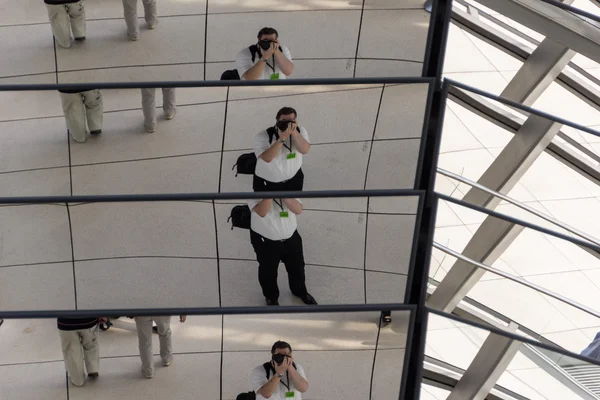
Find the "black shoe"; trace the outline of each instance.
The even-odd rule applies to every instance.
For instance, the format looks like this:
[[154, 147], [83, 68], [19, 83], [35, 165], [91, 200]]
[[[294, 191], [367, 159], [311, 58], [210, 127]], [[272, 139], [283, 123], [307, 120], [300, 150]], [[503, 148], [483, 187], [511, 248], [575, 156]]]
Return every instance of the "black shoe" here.
[[158, 328], [157, 326], [153, 326], [152, 328], [152, 332], [158, 334]]
[[278, 300], [273, 300], [266, 298], [266, 302], [268, 306], [277, 306], [279, 305]]
[[308, 305], [316, 305], [318, 304], [314, 297], [308, 293], [307, 294], [301, 297], [300, 297], [303, 302]]
[[102, 133], [102, 130], [100, 129], [98, 130], [90, 131], [90, 134], [95, 135]]
[[89, 372], [88, 377], [92, 378], [96, 378], [100, 375], [99, 374], [98, 372], [93, 372], [95, 373], [90, 373]]
[[87, 38], [84, 36], [80, 37], [75, 37], [75, 40], [78, 41], [83, 41]]

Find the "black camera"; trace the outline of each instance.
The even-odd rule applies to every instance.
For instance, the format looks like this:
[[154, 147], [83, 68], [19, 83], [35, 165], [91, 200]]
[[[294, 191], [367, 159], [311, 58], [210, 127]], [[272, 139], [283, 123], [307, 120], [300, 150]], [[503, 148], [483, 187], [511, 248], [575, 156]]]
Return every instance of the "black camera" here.
[[258, 44], [260, 48], [261, 48], [264, 50], [268, 50], [271, 46], [272, 41], [270, 40], [259, 40]]
[[282, 364], [283, 362], [288, 356], [283, 354], [273, 354], [272, 356], [272, 360], [278, 365]]
[[277, 121], [276, 126], [280, 131], [284, 131], [287, 130], [290, 124], [294, 122], [293, 121], [283, 120], [281, 121]]

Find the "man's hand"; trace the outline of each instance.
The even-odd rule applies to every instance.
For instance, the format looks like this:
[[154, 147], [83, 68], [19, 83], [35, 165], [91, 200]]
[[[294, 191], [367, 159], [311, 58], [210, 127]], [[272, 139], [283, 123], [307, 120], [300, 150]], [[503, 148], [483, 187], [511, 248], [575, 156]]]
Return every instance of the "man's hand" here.
[[281, 140], [286, 140], [289, 138], [293, 131], [289, 129], [292, 124], [289, 124], [287, 129], [285, 131], [281, 131], [277, 126], [277, 129], [280, 141]]
[[278, 46], [276, 42], [271, 42], [271, 46], [266, 50], [262, 50], [262, 47], [261, 50], [262, 54], [262, 58], [267, 58], [267, 59], [272, 57], [277, 49], [278, 49]]
[[286, 359], [288, 362], [287, 372], [288, 371], [290, 371], [294, 369], [293, 365], [294, 361], [293, 357], [292, 355], [288, 355], [286, 358]]
[[287, 356], [281, 364], [276, 364], [274, 361], [270, 361], [273, 366], [277, 374], [282, 374], [288, 369], [291, 364], [290, 358], [288, 357]]
[[185, 315], [181, 315], [179, 319], [180, 321], [180, 323], [184, 323], [186, 320], [187, 316]]

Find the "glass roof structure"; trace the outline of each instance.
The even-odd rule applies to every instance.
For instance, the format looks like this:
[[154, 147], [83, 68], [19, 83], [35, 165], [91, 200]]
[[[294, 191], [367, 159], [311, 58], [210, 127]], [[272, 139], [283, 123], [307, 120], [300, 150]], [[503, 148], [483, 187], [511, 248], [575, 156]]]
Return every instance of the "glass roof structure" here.
[[[290, 342], [310, 381], [303, 399], [490, 399], [600, 399], [600, 361], [582, 353], [600, 331], [600, 117], [600, 0], [372, 0], [346, 1], [162, 0], [156, 29], [146, 29], [143, 3], [138, 1], [139, 41], [127, 40], [122, 0], [85, 0], [87, 38], [64, 49], [52, 35], [47, 8], [38, 0], [0, 2], [0, 77], [0, 304], [0, 399], [174, 398], [231, 400], [250, 389], [249, 372], [270, 357], [269, 350], [276, 339]], [[233, 228], [228, 218], [233, 207], [264, 195], [253, 191], [253, 176], [234, 173], [238, 156], [253, 151], [255, 133], [265, 129], [281, 106], [295, 107], [300, 124], [309, 131], [311, 147], [303, 159], [304, 190], [280, 193], [280, 198], [301, 198], [303, 209], [297, 221], [304, 251], [306, 284], [320, 305], [306, 306], [288, 288], [287, 272], [279, 267], [280, 307], [267, 307], [258, 283], [256, 253], [245, 229]], [[56, 326], [59, 317], [111, 317], [112, 327], [99, 333], [101, 377], [77, 388], [69, 383]], [[294, 73], [287, 80], [221, 81], [221, 72], [236, 67], [236, 53], [255, 41], [256, 30], [273, 25], [293, 56]], [[174, 366], [157, 369], [152, 382], [140, 378], [135, 316], [189, 315], [185, 324], [171, 322], [174, 345]], [[100, 90], [103, 104], [103, 134], [86, 136], [86, 143], [77, 143], [66, 128], [59, 90]], [[144, 130], [140, 92], [149, 88], [175, 88], [178, 115], [172, 120], [161, 116], [165, 91], [155, 91], [159, 116], [155, 133]], [[391, 323], [381, 318], [391, 311]]]

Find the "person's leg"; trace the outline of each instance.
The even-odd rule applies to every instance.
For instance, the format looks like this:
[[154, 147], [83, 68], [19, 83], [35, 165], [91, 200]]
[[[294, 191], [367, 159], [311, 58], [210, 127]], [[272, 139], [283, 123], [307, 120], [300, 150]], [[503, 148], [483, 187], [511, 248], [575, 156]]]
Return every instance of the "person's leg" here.
[[67, 331], [59, 330], [63, 355], [66, 369], [68, 373], [71, 383], [76, 386], [81, 386], [84, 384], [85, 376], [82, 348], [78, 331]]
[[97, 376], [99, 371], [99, 345], [97, 337], [98, 326], [95, 327], [79, 331], [81, 336], [81, 343], [82, 343], [85, 365], [88, 376]]
[[251, 243], [257, 256], [257, 260], [259, 264], [258, 272], [259, 282], [261, 286], [264, 297], [268, 300], [277, 301], [279, 297], [279, 291], [277, 282], [278, 272], [278, 266], [280, 261], [278, 255], [278, 250], [274, 242], [269, 242], [265, 240], [258, 234], [250, 229]]
[[256, 192], [266, 191], [267, 181], [262, 178], [257, 176], [258, 175], [253, 175], [253, 191]]
[[96, 89], [84, 92], [83, 96], [86, 113], [87, 121], [88, 126], [91, 134], [97, 134], [101, 133], [103, 125], [103, 103], [102, 96], [100, 91]]
[[137, 11], [137, 0], [122, 0], [124, 9], [124, 16], [127, 27], [127, 36], [132, 40], [138, 40], [139, 36], [139, 29]]
[[175, 88], [162, 88], [163, 102], [163, 109], [166, 119], [169, 120], [173, 119], [176, 113], [176, 99]]
[[289, 240], [285, 242], [285, 251], [283, 255], [282, 260], [286, 268], [288, 275], [288, 280], [290, 289], [293, 295], [303, 298], [308, 294], [305, 281], [305, 263], [303, 253], [302, 239], [297, 230]]
[[172, 344], [170, 324], [171, 316], [162, 316], [160, 317], [153, 317], [153, 319], [156, 323], [159, 337], [160, 345], [160, 355], [164, 366], [168, 366], [171, 364], [173, 356], [172, 355]]
[[67, 9], [70, 19], [70, 26], [73, 32], [75, 40], [81, 40], [85, 39], [86, 35], [86, 18], [84, 5], [82, 1], [78, 1], [77, 3], [67, 4]]
[[144, 118], [144, 126], [149, 133], [153, 133], [155, 131], [157, 122], [156, 119], [155, 94], [155, 88], [141, 88], [142, 98], [142, 106]]
[[154, 371], [153, 359], [152, 342], [152, 317], [135, 317], [135, 321], [138, 335], [139, 345], [139, 350], [142, 363], [142, 374], [147, 378], [152, 378]]
[[145, 20], [147, 24], [149, 29], [153, 29], [156, 27], [158, 20], [156, 0], [142, 0], [144, 8], [145, 14]]
[[65, 5], [56, 5], [46, 4], [47, 9], [52, 31], [58, 45], [64, 48], [71, 48], [71, 31], [68, 12]]
[[82, 143], [86, 141], [87, 136], [84, 105], [82, 99], [82, 93], [60, 93], [63, 111], [68, 129], [72, 138], [77, 142]]

